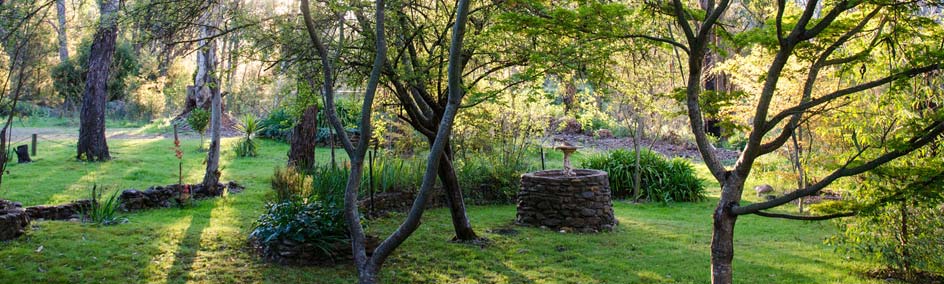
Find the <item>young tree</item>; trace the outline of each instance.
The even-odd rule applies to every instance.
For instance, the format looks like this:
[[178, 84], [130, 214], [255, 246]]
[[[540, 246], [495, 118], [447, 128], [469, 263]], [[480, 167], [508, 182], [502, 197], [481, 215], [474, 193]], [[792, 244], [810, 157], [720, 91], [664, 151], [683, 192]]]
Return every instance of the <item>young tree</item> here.
[[105, 136], [105, 106], [107, 98], [107, 85], [112, 57], [115, 51], [117, 32], [117, 23], [119, 0], [100, 0], [99, 4], [100, 10], [100, 23], [94, 38], [89, 57], [89, 65], [80, 118], [79, 140], [77, 146], [77, 158], [92, 161], [104, 161], [111, 159]]
[[[464, 94], [461, 84], [462, 69], [459, 63], [462, 59], [462, 41], [468, 16], [469, 0], [460, 0], [457, 5], [455, 22], [449, 54], [449, 62], [448, 74], [450, 91], [442, 120], [437, 131], [437, 139], [433, 142], [421, 187], [405, 221], [372, 252], [371, 257], [367, 257], [364, 231], [360, 224], [360, 217], [356, 204], [359, 186], [362, 174], [364, 159], [369, 143], [369, 139], [360, 139], [356, 147], [350, 142], [335, 112], [333, 92], [330, 87], [325, 88], [326, 112], [329, 121], [342, 137], [342, 143], [351, 160], [351, 170], [345, 192], [345, 215], [349, 224], [352, 242], [352, 249], [360, 283], [377, 283], [380, 269], [385, 261], [397, 247], [401, 244], [419, 227], [419, 223], [438, 173], [438, 168], [451, 132], [453, 123]], [[376, 53], [364, 98], [360, 122], [361, 131], [369, 134], [373, 100], [386, 56], [386, 46], [384, 34], [384, 0], [377, 0], [376, 4], [375, 19], [375, 43]], [[304, 15], [306, 28], [321, 60], [325, 86], [332, 86], [333, 73], [326, 46], [321, 40], [311, 15], [308, 0], [302, 0], [302, 14]]]
[[[717, 32], [720, 17], [729, 9], [730, 0], [709, 1], [702, 11], [694, 11], [679, 0], [673, 0], [669, 7], [664, 7], [684, 33], [685, 45], [672, 41], [688, 54], [688, 74], [685, 95], [690, 125], [700, 152], [711, 173], [722, 185], [721, 197], [713, 215], [713, 233], [711, 245], [712, 283], [733, 283], [734, 226], [739, 216], [751, 214], [768, 217], [807, 220], [820, 220], [851, 215], [855, 212], [843, 212], [822, 216], [797, 216], [764, 211], [817, 193], [840, 178], [861, 174], [912, 152], [939, 138], [944, 131], [944, 118], [916, 119], [905, 123], [913, 127], [900, 127], [876, 145], [864, 145], [848, 155], [847, 161], [816, 182], [769, 201], [741, 206], [744, 185], [757, 159], [782, 147], [788, 142], [801, 122], [817, 116], [830, 116], [830, 110], [856, 94], [915, 76], [944, 68], [939, 50], [913, 42], [899, 42], [909, 56], [903, 67], [890, 70], [889, 75], [850, 84], [814, 97], [814, 89], [827, 88], [816, 85], [822, 71], [866, 66], [868, 58], [877, 54], [875, 41], [868, 41], [894, 31], [883, 28], [883, 23], [894, 17], [910, 18], [915, 28], [928, 30], [937, 38], [941, 36], [940, 26], [917, 26], [929, 22], [914, 14], [915, 7], [904, 2], [836, 1], [820, 18], [814, 18], [819, 1], [808, 1], [799, 14], [786, 17], [788, 1], [777, 1], [776, 15], [770, 26], [758, 28], [771, 40], [761, 44], [771, 49], [775, 54], [764, 75], [763, 87], [753, 102], [755, 106], [747, 143], [733, 167], [727, 168], [721, 162], [705, 131], [705, 119], [698, 99], [703, 95], [704, 65], [713, 33]], [[779, 110], [771, 108], [771, 101], [789, 94], [778, 90], [778, 82], [792, 58], [809, 64], [798, 102]]]
[[[437, 130], [444, 115], [449, 89], [445, 84], [448, 77], [443, 72], [451, 62], [446, 61], [449, 45], [447, 37], [452, 25], [454, 13], [451, 7], [437, 3], [419, 1], [415, 2], [397, 2], [392, 9], [391, 23], [386, 29], [399, 35], [392, 40], [395, 47], [384, 61], [382, 75], [385, 86], [394, 96], [404, 112], [399, 117], [427, 139], [430, 146], [438, 138]], [[495, 80], [496, 75], [515, 66], [523, 65], [527, 57], [515, 52], [515, 45], [498, 36], [485, 35], [494, 24], [499, 2], [485, 2], [470, 10], [470, 17], [475, 19], [469, 33], [477, 38], [464, 46], [460, 52], [465, 55], [458, 64], [464, 76], [470, 78], [463, 88], [476, 91], [479, 96], [464, 106], [473, 106], [523, 82], [513, 80], [505, 81]], [[479, 240], [465, 211], [465, 203], [454, 164], [455, 155], [447, 137], [447, 146], [440, 163], [438, 175], [442, 184], [455, 232], [454, 240], [466, 242]], [[368, 66], [366, 57], [353, 56], [350, 64], [356, 66]], [[498, 86], [486, 91], [476, 87], [476, 84], [487, 85], [486, 81]], [[358, 17], [362, 32], [367, 30], [366, 18]]]

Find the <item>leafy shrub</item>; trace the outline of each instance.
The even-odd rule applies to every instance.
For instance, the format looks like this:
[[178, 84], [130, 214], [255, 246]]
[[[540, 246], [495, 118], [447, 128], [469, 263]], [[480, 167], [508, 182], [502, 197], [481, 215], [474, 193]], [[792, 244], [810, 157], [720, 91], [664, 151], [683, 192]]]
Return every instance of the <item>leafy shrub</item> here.
[[884, 266], [885, 273], [881, 277], [885, 278], [889, 275], [913, 283], [934, 283], [929, 278], [941, 277], [944, 273], [944, 259], [940, 256], [944, 248], [944, 181], [944, 163], [933, 158], [915, 159], [908, 157], [865, 174], [852, 187], [852, 201], [833, 202], [822, 205], [818, 204], [810, 208], [817, 214], [826, 214], [853, 211], [859, 213], [853, 218], [845, 218], [838, 221], [839, 233], [827, 241], [838, 246], [841, 252], [861, 256]]
[[94, 185], [90, 192], [91, 208], [84, 208], [81, 213], [84, 217], [82, 222], [105, 225], [112, 225], [127, 222], [126, 219], [117, 217], [118, 207], [118, 191], [116, 191], [110, 195], [107, 199], [102, 199], [103, 190], [98, 190], [97, 185]]
[[[705, 188], [700, 179], [696, 176], [693, 168], [689, 161], [681, 158], [668, 159], [662, 155], [645, 149], [640, 154], [641, 182], [640, 187], [640, 197], [651, 201], [674, 202], [682, 202], [699, 201], [705, 199]], [[583, 161], [582, 167], [606, 171], [609, 175], [610, 187], [615, 198], [630, 198], [632, 194], [634, 182], [636, 152], [619, 149], [606, 154], [593, 155]]]
[[203, 145], [204, 135], [210, 119], [210, 112], [201, 108], [194, 108], [191, 112], [187, 118], [187, 122], [191, 129], [199, 133], [201, 138], [200, 149], [203, 149]]
[[259, 123], [259, 129], [257, 133], [259, 137], [282, 141], [288, 141], [296, 120], [289, 112], [282, 108], [279, 108], [269, 113], [268, 116]]
[[457, 174], [459, 179], [460, 185], [466, 192], [464, 194], [470, 198], [473, 202], [481, 204], [494, 203], [509, 203], [514, 201], [520, 184], [520, 178], [521, 174], [533, 170], [525, 163], [502, 163], [500, 158], [493, 155], [477, 154], [461, 160], [456, 166], [458, 170]]
[[238, 128], [244, 133], [244, 137], [236, 143], [236, 153], [238, 157], [254, 157], [257, 155], [255, 142], [252, 140], [255, 134], [260, 129], [258, 120], [254, 116], [246, 114], [243, 118]]
[[319, 250], [324, 256], [333, 257], [339, 247], [345, 247], [341, 244], [349, 241], [349, 236], [345, 222], [343, 207], [334, 204], [317, 201], [306, 202], [289, 200], [266, 204], [266, 212], [255, 223], [249, 239], [261, 247], [263, 254], [268, 257], [278, 256], [280, 245], [287, 242], [313, 248]]
[[276, 195], [276, 200], [279, 202], [283, 202], [298, 198], [307, 198], [314, 192], [312, 188], [313, 184], [312, 177], [304, 174], [298, 171], [293, 167], [283, 168], [277, 166], [271, 179], [271, 186]]

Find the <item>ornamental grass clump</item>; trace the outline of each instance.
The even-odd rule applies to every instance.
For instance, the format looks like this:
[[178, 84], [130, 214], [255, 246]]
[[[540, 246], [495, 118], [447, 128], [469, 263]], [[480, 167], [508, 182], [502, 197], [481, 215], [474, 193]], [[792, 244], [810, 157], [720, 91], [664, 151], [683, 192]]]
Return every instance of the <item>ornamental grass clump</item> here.
[[681, 158], [675, 158], [669, 159], [658, 153], [647, 150], [640, 152], [640, 162], [639, 171], [641, 171], [640, 192], [634, 194], [634, 176], [637, 169], [635, 152], [620, 149], [607, 153], [593, 155], [583, 160], [582, 167], [606, 171], [609, 175], [610, 187], [614, 197], [623, 199], [635, 197], [652, 201], [671, 202], [689, 202], [705, 200], [705, 188], [701, 179], [696, 176], [694, 169], [689, 161]]

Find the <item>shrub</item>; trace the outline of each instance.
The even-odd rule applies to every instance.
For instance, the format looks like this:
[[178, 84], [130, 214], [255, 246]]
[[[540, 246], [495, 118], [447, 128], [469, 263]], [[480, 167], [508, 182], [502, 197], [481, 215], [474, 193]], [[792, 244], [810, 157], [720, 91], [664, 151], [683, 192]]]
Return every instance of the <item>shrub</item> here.
[[282, 108], [279, 108], [269, 113], [268, 116], [259, 123], [258, 136], [261, 137], [281, 141], [288, 141], [292, 131], [296, 119], [289, 112]]
[[[640, 197], [652, 201], [672, 202], [676, 201], [681, 202], [699, 201], [705, 199], [705, 188], [700, 179], [696, 176], [693, 168], [689, 161], [681, 158], [668, 159], [661, 154], [646, 150], [640, 153], [640, 164], [641, 172]], [[583, 161], [582, 167], [606, 171], [609, 175], [610, 187], [615, 198], [631, 198], [634, 182], [636, 153], [621, 149], [613, 151], [608, 154], [600, 154], [591, 156]]]
[[275, 191], [277, 202], [284, 202], [299, 198], [307, 198], [314, 192], [312, 188], [313, 184], [311, 176], [299, 172], [293, 167], [283, 168], [277, 166], [271, 179], [271, 188]]
[[931, 279], [944, 276], [944, 259], [940, 256], [944, 248], [944, 176], [944, 163], [933, 158], [915, 159], [911, 156], [879, 168], [862, 176], [852, 187], [852, 200], [813, 205], [810, 210], [818, 214], [826, 214], [853, 211], [859, 213], [853, 218], [845, 218], [838, 221], [839, 233], [828, 240], [845, 253], [861, 256], [884, 266], [877, 276], [897, 278], [912, 283], [934, 283]]
[[285, 245], [290, 243], [297, 250], [303, 250], [314, 249], [320, 255], [333, 258], [339, 247], [345, 247], [344, 242], [350, 242], [342, 207], [334, 204], [319, 201], [305, 202], [297, 201], [283, 201], [267, 204], [265, 213], [254, 223], [254, 227], [249, 236], [250, 240], [259, 246], [264, 256], [278, 258]]
[[192, 110], [187, 118], [187, 122], [191, 129], [199, 133], [201, 138], [200, 141], [200, 149], [203, 149], [203, 145], [204, 135], [210, 119], [210, 112], [201, 108], [196, 108]]
[[107, 199], [102, 199], [103, 190], [98, 190], [97, 185], [94, 185], [90, 193], [91, 207], [82, 209], [83, 222], [95, 224], [108, 225], [112, 225], [127, 222], [127, 219], [117, 217], [118, 207], [118, 191], [116, 191], [110, 195]]
[[465, 191], [465, 195], [469, 197], [472, 201], [479, 204], [496, 203], [510, 203], [514, 201], [520, 185], [520, 177], [522, 173], [532, 170], [524, 163], [501, 163], [499, 158], [497, 158], [493, 155], [477, 154], [461, 160], [456, 166], [460, 185]]
[[260, 129], [258, 120], [254, 116], [246, 114], [243, 118], [240, 125], [237, 127], [244, 133], [244, 137], [236, 143], [236, 153], [238, 157], [254, 157], [257, 155], [256, 146], [253, 140], [252, 140], [255, 134]]

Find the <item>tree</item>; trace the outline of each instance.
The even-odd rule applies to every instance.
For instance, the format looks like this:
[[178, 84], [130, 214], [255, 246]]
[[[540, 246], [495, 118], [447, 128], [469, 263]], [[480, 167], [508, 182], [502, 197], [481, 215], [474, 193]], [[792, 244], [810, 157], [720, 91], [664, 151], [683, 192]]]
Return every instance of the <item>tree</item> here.
[[195, 87], [201, 93], [209, 93], [211, 102], [210, 107], [211, 111], [210, 120], [211, 143], [208, 150], [206, 162], [206, 169], [202, 184], [211, 192], [217, 191], [221, 173], [219, 168], [222, 116], [222, 101], [216, 65], [216, 43], [213, 28], [218, 26], [221, 15], [219, 11], [219, 4], [214, 1], [209, 1], [209, 6], [202, 19], [203, 23], [201, 30], [203, 44], [198, 52], [197, 60], [198, 70], [195, 79]]
[[[437, 138], [432, 145], [421, 187], [405, 221], [375, 249], [369, 258], [367, 256], [364, 231], [361, 225], [356, 202], [363, 169], [364, 157], [369, 146], [369, 139], [360, 139], [356, 147], [350, 142], [335, 112], [333, 90], [325, 87], [326, 113], [329, 121], [342, 137], [342, 143], [351, 160], [351, 170], [345, 191], [345, 213], [352, 239], [352, 249], [360, 283], [377, 283], [379, 271], [388, 256], [417, 229], [424, 210], [439, 171], [440, 160], [443, 156], [456, 114], [461, 103], [464, 91], [461, 87], [462, 70], [459, 63], [462, 59], [462, 42], [469, 11], [469, 0], [460, 0], [457, 4], [455, 25], [452, 34], [452, 43], [449, 50], [449, 63], [448, 74], [450, 91], [443, 118], [439, 126]], [[360, 125], [362, 133], [369, 133], [373, 100], [386, 56], [386, 46], [384, 32], [384, 0], [377, 0], [376, 4], [375, 19], [375, 57], [367, 84], [361, 115]], [[311, 15], [308, 0], [302, 0], [302, 14], [304, 15], [306, 28], [321, 60], [325, 86], [331, 86], [333, 81], [333, 72], [326, 46], [321, 40]]]
[[69, 58], [68, 45], [67, 30], [66, 19], [66, 11], [65, 0], [56, 0], [56, 4], [58, 20], [57, 32], [57, 36], [59, 47], [59, 55], [60, 63], [66, 62]]
[[[437, 130], [444, 116], [449, 89], [445, 84], [448, 77], [443, 72], [451, 62], [445, 61], [449, 46], [447, 39], [448, 31], [453, 28], [453, 11], [449, 6], [422, 2], [398, 2], [392, 9], [392, 22], [386, 29], [400, 35], [393, 39], [393, 47], [383, 64], [382, 76], [386, 89], [392, 93], [403, 111], [398, 117], [424, 136], [431, 147], [438, 136]], [[495, 21], [494, 16], [499, 3], [485, 2], [470, 10], [470, 17], [474, 19], [469, 34], [475, 38], [460, 51], [464, 55], [458, 63], [464, 75], [470, 78], [462, 88], [476, 96], [462, 107], [472, 107], [524, 81], [510, 80], [506, 81], [494, 80], [493, 77], [515, 66], [524, 64], [527, 57], [515, 52], [516, 45], [495, 34], [488, 34]], [[454, 164], [455, 156], [451, 141], [447, 139], [447, 146], [440, 163], [438, 176], [442, 184], [452, 219], [456, 241], [471, 242], [479, 240], [466, 214], [465, 203]], [[367, 66], [368, 58], [353, 56], [349, 63], [354, 66]], [[358, 16], [362, 31], [367, 31], [367, 18]], [[498, 86], [487, 90], [476, 86], [491, 83]]]
[[100, 10], [100, 22], [90, 51], [88, 72], [85, 89], [83, 93], [83, 101], [80, 118], [81, 122], [77, 147], [77, 159], [93, 161], [103, 161], [111, 159], [105, 136], [105, 105], [107, 98], [107, 83], [109, 76], [111, 61], [115, 49], [117, 34], [117, 23], [119, 0], [101, 0], [99, 4]]
[[[907, 51], [907, 61], [887, 75], [849, 84], [814, 97], [818, 81], [823, 76], [820, 71], [849, 69], [853, 66], [866, 66], [867, 60], [878, 53], [874, 39], [896, 31], [884, 28], [883, 22], [895, 17], [911, 18], [914, 28], [931, 32], [935, 38], [941, 37], [940, 26], [921, 24], [930, 22], [914, 14], [915, 7], [907, 4], [857, 1], [837, 1], [822, 17], [814, 18], [819, 1], [808, 1], [798, 15], [788, 14], [787, 1], [778, 1], [774, 20], [757, 30], [762, 46], [769, 48], [775, 54], [763, 77], [763, 87], [752, 102], [755, 106], [746, 145], [732, 169], [723, 166], [705, 131], [705, 120], [699, 100], [704, 93], [702, 78], [712, 35], [718, 31], [719, 21], [729, 6], [730, 0], [710, 1], [699, 12], [689, 8], [680, 0], [673, 0], [670, 6], [662, 7], [666, 14], [671, 15], [684, 34], [685, 44], [664, 39], [681, 48], [688, 54], [688, 73], [685, 96], [690, 126], [700, 153], [711, 173], [721, 184], [721, 197], [713, 215], [713, 232], [711, 246], [712, 283], [733, 283], [734, 226], [739, 216], [751, 214], [768, 217], [807, 220], [819, 220], [849, 216], [856, 212], [843, 212], [820, 216], [789, 215], [764, 211], [817, 193], [840, 178], [862, 174], [923, 147], [939, 138], [944, 131], [944, 118], [937, 116], [926, 119], [914, 119], [905, 123], [908, 127], [893, 128], [884, 133], [887, 138], [870, 145], [862, 145], [847, 155], [848, 159], [816, 182], [768, 201], [741, 206], [744, 185], [757, 158], [774, 152], [788, 142], [801, 122], [811, 118], [835, 115], [831, 110], [843, 107], [841, 102], [858, 93], [944, 68], [939, 49], [914, 42], [899, 42]], [[789, 95], [778, 90], [778, 82], [792, 57], [809, 65], [798, 101], [778, 111], [771, 108], [772, 100]]]

